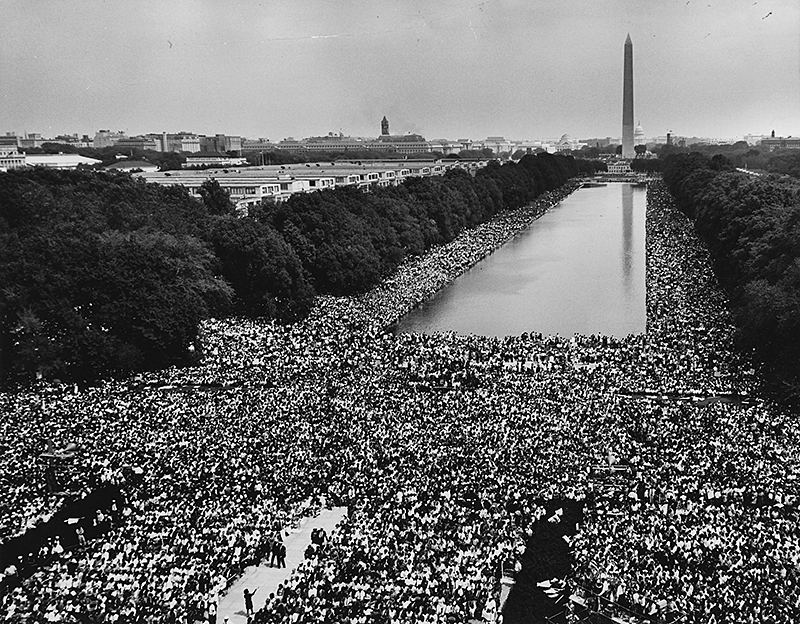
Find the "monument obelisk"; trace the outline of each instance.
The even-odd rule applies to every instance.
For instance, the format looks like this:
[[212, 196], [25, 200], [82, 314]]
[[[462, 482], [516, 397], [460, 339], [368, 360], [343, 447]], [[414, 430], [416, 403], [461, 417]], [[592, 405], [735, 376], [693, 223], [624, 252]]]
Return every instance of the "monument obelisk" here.
[[634, 141], [633, 76], [633, 48], [631, 39], [629, 33], [624, 45], [624, 62], [623, 95], [622, 134], [622, 157], [628, 159], [635, 158]]

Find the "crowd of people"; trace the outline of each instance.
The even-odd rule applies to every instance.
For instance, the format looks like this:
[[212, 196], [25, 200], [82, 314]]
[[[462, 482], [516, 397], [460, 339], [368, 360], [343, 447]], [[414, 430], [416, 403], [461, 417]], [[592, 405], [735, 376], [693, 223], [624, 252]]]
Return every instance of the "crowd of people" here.
[[[320, 297], [310, 318], [291, 326], [237, 319], [210, 321], [203, 328], [204, 359], [199, 367], [162, 371], [77, 392], [65, 389], [0, 395], [1, 485], [10, 494], [0, 502], [0, 540], [7, 540], [53, 515], [59, 501], [44, 494], [44, 468], [37, 460], [49, 439], [81, 449], [70, 461], [71, 488], [119, 482], [125, 465], [142, 469], [142, 481], [126, 498], [125, 520], [104, 535], [61, 552], [0, 597], [5, 622], [131, 622], [188, 623], [213, 621], [216, 601], [248, 564], [268, 559], [286, 530], [324, 505], [347, 505], [349, 514], [336, 531], [310, 549], [305, 560], [254, 617], [256, 622], [462, 622], [497, 618], [500, 564], [518, 557], [547, 511], [538, 501], [572, 499], [585, 502], [585, 518], [572, 542], [575, 564], [570, 590], [594, 592], [622, 612], [684, 615], [689, 622], [791, 622], [800, 617], [797, 511], [798, 435], [793, 418], [758, 401], [704, 405], [649, 400], [648, 391], [756, 396], [758, 376], [747, 360], [731, 351], [733, 329], [705, 252], [657, 182], [647, 189], [647, 332], [622, 339], [600, 336], [553, 337], [530, 333], [515, 337], [391, 334], [389, 325], [521, 229], [574, 187], [544, 197], [533, 207], [504, 215], [403, 266], [375, 290], [356, 298]], [[626, 465], [629, 478], [605, 483], [587, 468], [600, 465]]]
[[[791, 622], [800, 617], [800, 532], [798, 528], [798, 424], [791, 414], [767, 409], [757, 401], [696, 406], [684, 403], [623, 400], [614, 409], [619, 430], [635, 425], [636, 473], [630, 485], [596, 493], [595, 514], [589, 514], [575, 545], [579, 579], [624, 611], [655, 612], [660, 608], [691, 622]], [[710, 395], [734, 391], [751, 397], [756, 390], [756, 372], [743, 357], [732, 352], [733, 332], [724, 297], [716, 284], [708, 255], [696, 239], [690, 222], [675, 216], [668, 195], [653, 185], [648, 192], [648, 333], [627, 343], [639, 343], [632, 364], [647, 376], [638, 387], [675, 392], [702, 390]]]

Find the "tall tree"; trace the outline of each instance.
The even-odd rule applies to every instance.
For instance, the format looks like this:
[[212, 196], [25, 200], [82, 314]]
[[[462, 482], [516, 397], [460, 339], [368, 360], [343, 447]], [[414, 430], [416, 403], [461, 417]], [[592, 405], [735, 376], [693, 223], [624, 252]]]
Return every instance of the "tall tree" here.
[[231, 201], [229, 192], [222, 188], [222, 187], [216, 179], [211, 178], [203, 182], [199, 190], [200, 195], [208, 211], [213, 215], [223, 215], [230, 214], [234, 211], [234, 207]]

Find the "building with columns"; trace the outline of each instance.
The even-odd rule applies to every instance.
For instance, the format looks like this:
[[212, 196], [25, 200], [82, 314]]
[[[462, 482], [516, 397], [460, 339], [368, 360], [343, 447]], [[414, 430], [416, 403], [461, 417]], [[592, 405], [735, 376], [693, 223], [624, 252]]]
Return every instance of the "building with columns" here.
[[646, 145], [646, 140], [644, 132], [640, 122], [635, 128], [634, 135], [634, 146], [642, 145]]
[[7, 135], [5, 136], [0, 136], [0, 171], [4, 172], [13, 169], [22, 168], [26, 166], [25, 154], [19, 153], [17, 137], [14, 135]]

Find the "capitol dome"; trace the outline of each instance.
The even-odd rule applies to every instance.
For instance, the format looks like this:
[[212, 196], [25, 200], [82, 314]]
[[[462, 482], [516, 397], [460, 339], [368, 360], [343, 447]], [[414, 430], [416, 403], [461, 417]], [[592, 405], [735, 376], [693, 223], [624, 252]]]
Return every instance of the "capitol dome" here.
[[643, 129], [640, 123], [636, 127], [634, 133], [634, 145], [644, 145], [646, 142]]

